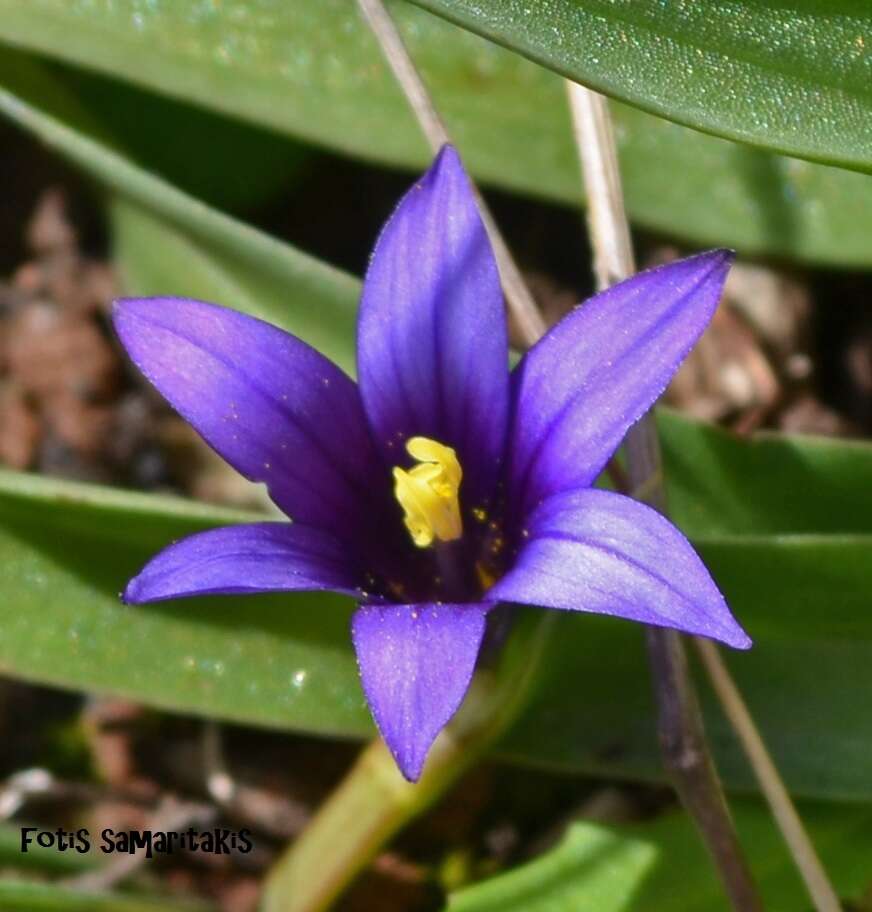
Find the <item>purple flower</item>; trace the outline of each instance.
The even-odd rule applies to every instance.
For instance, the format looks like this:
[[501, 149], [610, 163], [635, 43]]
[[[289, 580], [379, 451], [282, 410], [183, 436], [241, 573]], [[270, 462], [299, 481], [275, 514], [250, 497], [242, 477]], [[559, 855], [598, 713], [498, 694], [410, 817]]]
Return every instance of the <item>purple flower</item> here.
[[351, 632], [366, 696], [378, 727], [407, 779], [417, 780], [434, 738], [458, 709], [473, 674], [490, 610], [500, 602], [605, 614], [682, 630], [746, 649], [751, 642], [731, 615], [712, 579], [682, 534], [657, 512], [629, 498], [590, 487], [630, 427], [653, 404], [714, 313], [731, 258], [725, 250], [706, 253], [637, 275], [572, 311], [509, 372], [506, 322], [497, 268], [464, 171], [455, 149], [445, 146], [426, 175], [406, 194], [380, 236], [365, 279], [358, 322], [358, 384], [310, 346], [276, 327], [220, 306], [183, 299], [128, 299], [117, 302], [113, 316], [118, 334], [139, 369], [219, 453], [248, 479], [265, 483], [274, 502], [294, 520], [214, 529], [179, 541], [158, 554], [126, 587], [124, 601], [138, 603], [205, 594], [329, 589], [358, 599]]

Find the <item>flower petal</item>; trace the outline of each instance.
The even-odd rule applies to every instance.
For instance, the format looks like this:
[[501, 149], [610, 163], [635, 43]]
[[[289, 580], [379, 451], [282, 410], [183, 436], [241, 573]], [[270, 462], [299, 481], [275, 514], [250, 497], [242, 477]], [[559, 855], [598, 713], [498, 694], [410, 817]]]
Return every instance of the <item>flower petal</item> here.
[[490, 496], [505, 444], [508, 407], [508, 354], [506, 321], [497, 267], [466, 173], [454, 148], [445, 145], [425, 176], [406, 194], [381, 233], [365, 279], [358, 325], [358, 373], [363, 402], [377, 441], [390, 465], [408, 463], [403, 447], [406, 440], [415, 435], [431, 438], [456, 449], [464, 474], [464, 501], [475, 506]]
[[569, 314], [527, 353], [513, 375], [514, 416], [510, 478], [511, 499], [520, 509], [521, 515], [550, 494], [591, 484], [630, 428], [657, 399], [686, 355], [707, 326], [717, 306], [732, 256], [729, 251], [714, 251], [643, 272], [603, 292]]
[[138, 604], [182, 597], [216, 594], [248, 594], [262, 592], [328, 590], [360, 597], [359, 583], [361, 575], [349, 560], [344, 546], [326, 532], [297, 523], [265, 522], [255, 524], [223, 527], [191, 535], [169, 546], [155, 556], [127, 586], [123, 596], [125, 603]]
[[404, 776], [412, 782], [419, 778], [428, 752], [437, 735], [458, 709], [471, 681], [485, 628], [487, 606], [475, 604], [418, 604], [414, 605], [368, 605], [360, 607], [352, 619], [352, 631], [363, 687], [376, 724]]
[[749, 648], [751, 641], [734, 619], [708, 571], [681, 532], [655, 510], [623, 496], [595, 489], [582, 489], [551, 496], [532, 513], [526, 530], [529, 536], [511, 570], [488, 593], [486, 597], [553, 608], [607, 614], [716, 639], [736, 648]]
[[187, 299], [121, 299], [114, 306], [114, 323], [120, 338], [136, 365], [173, 406], [231, 465], [252, 481], [265, 482], [275, 503], [293, 518], [343, 534], [360, 523], [382, 475], [385, 502], [389, 496], [390, 476], [381, 466], [373, 447], [356, 386], [338, 367], [305, 343], [276, 327], [227, 308]]

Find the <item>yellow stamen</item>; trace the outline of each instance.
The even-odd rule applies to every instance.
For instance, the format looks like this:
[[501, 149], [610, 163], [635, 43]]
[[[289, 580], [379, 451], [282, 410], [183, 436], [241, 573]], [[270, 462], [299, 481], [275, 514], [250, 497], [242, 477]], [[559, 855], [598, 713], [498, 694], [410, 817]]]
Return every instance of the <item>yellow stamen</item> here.
[[436, 540], [448, 542], [460, 538], [462, 534], [462, 524], [459, 505], [459, 488], [462, 477], [462, 471], [454, 450], [426, 437], [412, 437], [405, 444], [409, 454], [420, 463], [408, 471], [398, 467], [393, 468], [395, 496], [405, 512], [404, 522], [415, 544], [419, 547], [428, 547]]

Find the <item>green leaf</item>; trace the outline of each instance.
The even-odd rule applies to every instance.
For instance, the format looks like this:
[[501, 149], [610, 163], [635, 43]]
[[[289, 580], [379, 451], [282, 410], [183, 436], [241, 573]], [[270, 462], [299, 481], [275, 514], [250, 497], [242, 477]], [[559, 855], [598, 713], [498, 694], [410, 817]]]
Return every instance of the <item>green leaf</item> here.
[[[771, 434], [741, 438], [661, 409], [659, 420], [672, 517], [690, 536], [756, 644], [748, 653], [724, 653], [776, 760], [796, 794], [870, 800], [872, 793], [862, 758], [872, 746], [872, 727], [860, 702], [846, 698], [846, 693], [872, 686], [866, 679], [872, 627], [869, 622], [867, 569], [872, 546], [872, 447], [865, 443]], [[537, 755], [559, 768], [648, 779], [661, 776], [645, 649], [641, 631], [625, 623], [605, 618], [560, 616], [537, 691], [523, 719], [507, 737], [502, 750], [520, 762], [534, 762]], [[703, 683], [706, 723], [726, 780], [734, 787], [754, 788], [753, 777], [717, 704]], [[828, 728], [828, 737], [816, 740], [821, 724]], [[819, 746], [814, 752], [806, 749], [811, 737]], [[578, 685], [566, 684], [576, 674]]]
[[[659, 912], [729, 912], [730, 906], [696, 831], [686, 815], [676, 811], [645, 824], [620, 826], [578, 822], [571, 825], [560, 843], [543, 856], [516, 869], [453, 894], [448, 905], [449, 912], [570, 912], [580, 909], [595, 909], [599, 912], [631, 912], [650, 909]], [[868, 808], [846, 808], [809, 804], [799, 809], [835, 888], [844, 899], [859, 900], [872, 882], [868, 864], [872, 841], [869, 836], [872, 813]], [[794, 865], [767, 809], [756, 801], [733, 801], [731, 808], [766, 909], [791, 910], [810, 908], [809, 900]]]
[[725, 5], [696, 4], [672, 5], [649, 0], [561, 0], [536, 8], [521, 0], [412, 0], [419, 5], [517, 51], [567, 77], [666, 118], [731, 139], [814, 160], [872, 171], [872, 142], [867, 125], [872, 112], [868, 42], [872, 36], [872, 12], [863, 0], [807, 0], [792, 4], [773, 4], [767, 0], [737, 0]]
[[361, 736], [371, 731], [348, 642], [349, 601], [321, 595], [196, 599], [143, 608], [124, 607], [117, 596], [126, 581], [157, 550], [183, 535], [216, 525], [264, 519], [261, 515], [214, 508], [175, 498], [139, 494], [0, 471], [0, 642], [0, 671], [22, 678], [81, 689], [118, 693], [154, 706], [277, 727], [330, 734]]
[[193, 196], [219, 208], [237, 211], [268, 202], [278, 192], [299, 180], [312, 153], [309, 148], [288, 138], [233, 118], [224, 117], [208, 110], [72, 67], [53, 64], [48, 70], [94, 119], [105, 126], [122, 151], [135, 162]]
[[[852, 800], [872, 800], [867, 760], [872, 742], [872, 727], [866, 707], [849, 696], [872, 687], [869, 659], [872, 637], [868, 607], [872, 535], [717, 537], [693, 540], [755, 644], [749, 652], [724, 654], [781, 772], [795, 794]], [[662, 778], [643, 631], [625, 622], [598, 617], [560, 615], [534, 696], [524, 715], [502, 745], [501, 752], [515, 761], [603, 775], [653, 780]], [[755, 789], [754, 781], [731, 730], [705, 684], [701, 682], [706, 724], [724, 779], [732, 788]]]
[[451, 896], [447, 908], [449, 912], [571, 912], [585, 908], [601, 912], [617, 912], [633, 908], [631, 902], [641, 883], [659, 860], [657, 847], [647, 840], [630, 838], [623, 833], [590, 823], [574, 823], [557, 846], [533, 861], [476, 885], [461, 890]]
[[684, 531], [693, 536], [710, 536], [717, 533], [745, 535], [800, 533], [872, 533], [872, 449], [867, 442], [766, 432], [740, 437], [722, 429], [694, 421], [662, 407], [657, 412], [664, 457], [670, 511], [679, 518]]
[[[134, 0], [118, 0], [110, 6], [64, 0], [0, 0], [0, 38], [322, 145], [383, 163], [422, 168], [429, 157], [415, 121], [352, 4], [344, 0], [277, 5], [266, 0], [229, 0], [194, 12], [182, 4], [142, 4]], [[865, 239], [872, 229], [872, 184], [861, 175], [771, 155], [678, 126], [625, 106], [614, 106], [627, 205], [634, 222], [701, 245], [719, 245], [828, 263], [859, 266], [872, 264], [872, 253]], [[457, 143], [474, 173], [484, 180], [539, 196], [575, 203], [580, 197], [578, 166], [561, 79], [546, 70], [406, 4], [394, 4], [401, 27]], [[738, 2], [712, 14], [658, 5], [665, 15], [713, 18], [750, 5]], [[816, 125], [811, 137], [832, 128], [819, 103], [809, 103], [806, 110]], [[711, 99], [737, 100], [736, 115], [749, 125], [742, 93], [725, 92], [721, 82]], [[579, 16], [591, 16], [595, 7], [562, 0], [557, 8], [573, 7]], [[652, 55], [624, 55], [628, 65], [651, 66]], [[592, 55], [578, 55], [577, 65], [591, 65]], [[799, 15], [786, 9], [767, 16]], [[498, 5], [514, 11], [520, 3]], [[475, 4], [484, 11], [498, 4]], [[605, 16], [598, 27], [612, 28]], [[697, 34], [711, 37], [708, 26]], [[651, 3], [633, 5], [647, 11]], [[660, 44], [676, 47], [673, 38]], [[13, 56], [5, 70], [17, 65]]]
[[6, 912], [208, 912], [215, 907], [197, 903], [182, 903], [162, 897], [149, 897], [130, 894], [89, 892], [55, 884], [0, 879], [0, 907]]
[[[183, 255], [191, 254], [190, 277], [177, 286], [153, 288], [152, 293], [194, 293], [199, 287], [214, 291], [217, 274], [225, 293], [212, 298], [294, 331], [347, 369], [353, 364], [353, 334], [358, 280], [211, 208], [140, 167], [116, 151], [102, 124], [96, 124], [45, 70], [24, 56], [6, 53], [0, 57], [0, 110], [63, 154], [119, 197], [134, 213], [120, 230], [146, 233], [143, 241], [157, 244], [156, 235], [167, 232], [160, 250], [167, 255], [170, 241], [178, 245], [172, 260], [181, 267], [175, 274], [184, 278], [187, 268]], [[143, 249], [142, 256], [147, 258], [153, 252]], [[202, 281], [202, 273], [209, 272], [209, 280]]]

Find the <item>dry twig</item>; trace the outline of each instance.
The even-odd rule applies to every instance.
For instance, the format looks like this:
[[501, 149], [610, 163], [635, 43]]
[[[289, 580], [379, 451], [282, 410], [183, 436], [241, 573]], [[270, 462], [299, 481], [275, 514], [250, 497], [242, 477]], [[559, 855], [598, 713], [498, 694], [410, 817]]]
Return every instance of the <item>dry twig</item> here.
[[[648, 644], [659, 711], [660, 738], [664, 759], [680, 796], [704, 838], [734, 908], [743, 912], [763, 909], [740, 846], [706, 741], [697, 697], [689, 677], [683, 643], [676, 631], [653, 627], [648, 629]], [[597, 285], [601, 290], [632, 275], [635, 269], [614, 139], [606, 98], [572, 82], [567, 86], [588, 204], [588, 216]], [[626, 438], [628, 476], [633, 495], [665, 513], [665, 501], [659, 445], [651, 415], [636, 423]]]
[[808, 890], [817, 912], [840, 912], [841, 905], [807, 833], [745, 703], [724, 662], [716, 645], [708, 640], [696, 639], [695, 644], [719, 700], [747, 755], [755, 775]]
[[[395, 23], [381, 0], [358, 0], [358, 4], [373, 32], [387, 61], [404, 93], [433, 152], [437, 151], [451, 139], [427, 89], [407, 50]], [[481, 216], [487, 230], [496, 258], [506, 299], [527, 344], [531, 345], [543, 335], [546, 327], [533, 298], [522, 277], [519, 269], [481, 194], [474, 188]]]

